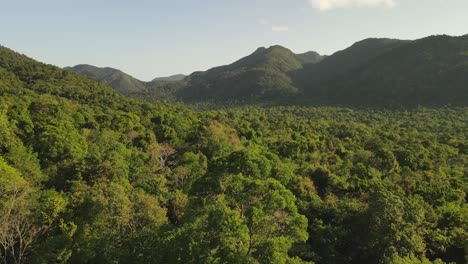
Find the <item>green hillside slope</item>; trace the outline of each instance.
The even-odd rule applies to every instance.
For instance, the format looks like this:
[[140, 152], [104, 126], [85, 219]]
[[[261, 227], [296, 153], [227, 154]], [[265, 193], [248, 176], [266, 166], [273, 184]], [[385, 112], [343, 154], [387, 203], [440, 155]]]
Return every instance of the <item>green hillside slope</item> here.
[[320, 63], [307, 65], [302, 69], [297, 72], [294, 76], [297, 82], [306, 87], [313, 86], [319, 86], [322, 82], [340, 77], [347, 74], [353, 70], [361, 67], [370, 61], [392, 49], [408, 43], [408, 41], [404, 41], [391, 39], [376, 39], [371, 38], [360, 41], [345, 49], [337, 52], [323, 59]]
[[119, 92], [126, 95], [134, 93], [142, 93], [146, 91], [146, 84], [119, 70], [107, 67], [105, 68], [101, 68], [90, 65], [78, 65], [73, 67], [66, 67], [65, 69], [72, 72], [87, 76], [91, 78], [96, 79], [110, 86]]
[[270, 99], [276, 99], [293, 96], [298, 93], [298, 89], [293, 86], [292, 80], [286, 73], [302, 68], [302, 62], [289, 50], [280, 46], [273, 46], [269, 48], [260, 48], [250, 55], [239, 60], [229, 65], [211, 69], [205, 72], [197, 72], [192, 74], [184, 80], [184, 87], [177, 92], [177, 96], [188, 102], [208, 100], [222, 101], [225, 100], [245, 100], [252, 101]]
[[[462, 37], [434, 36], [415, 41], [386, 53], [374, 60], [364, 67], [353, 73], [346, 81], [335, 86], [336, 92], [355, 102], [382, 104], [399, 105], [442, 105], [447, 104], [468, 105], [468, 36]], [[352, 100], [351, 94], [361, 94]]]
[[175, 75], [174, 75], [166, 77], [159, 77], [155, 78], [150, 82], [166, 82], [179, 81], [185, 78], [187, 76], [183, 74], [177, 74]]
[[[323, 103], [354, 105], [383, 106], [393, 106], [442, 105], [449, 104], [468, 105], [468, 57], [465, 53], [468, 49], [467, 37], [432, 36], [427, 38], [404, 43], [398, 42], [390, 48], [371, 57], [367, 60], [354, 64], [348, 60], [343, 60], [337, 56], [333, 55], [323, 61], [317, 68], [310, 71], [301, 77], [309, 82], [303, 88], [310, 99]], [[334, 64], [342, 65], [339, 70], [335, 71], [336, 67], [329, 69], [327, 64], [330, 59], [335, 59]], [[327, 76], [322, 79], [318, 76]]]
[[313, 51], [309, 51], [301, 54], [296, 54], [296, 56], [302, 63], [303, 64], [314, 64], [319, 62], [323, 60], [326, 56], [323, 56], [318, 53]]

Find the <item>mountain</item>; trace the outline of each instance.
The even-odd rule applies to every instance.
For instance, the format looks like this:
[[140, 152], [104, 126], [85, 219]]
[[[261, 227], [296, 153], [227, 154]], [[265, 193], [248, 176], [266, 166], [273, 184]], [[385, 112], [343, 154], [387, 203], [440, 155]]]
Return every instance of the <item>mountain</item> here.
[[207, 101], [262, 102], [266, 101], [288, 103], [377, 107], [395, 107], [438, 106], [450, 104], [459, 105], [468, 105], [468, 35], [459, 37], [434, 36], [412, 41], [406, 40], [370, 38], [360, 41], [345, 49], [328, 56], [321, 56], [313, 52], [296, 55], [286, 48], [279, 46], [258, 49], [252, 54], [230, 65], [214, 68], [205, 72], [194, 73], [179, 83], [177, 89], [173, 89], [175, 97], [187, 102], [200, 102]]
[[139, 80], [119, 70], [112, 68], [107, 67], [103, 68], [98, 67], [90, 65], [83, 64], [72, 67], [66, 67], [65, 70], [87, 76], [91, 78], [96, 79], [110, 86], [120, 93], [128, 95], [134, 93], [141, 93], [146, 91], [146, 86], [145, 82]]
[[180, 74], [167, 77], [156, 78], [149, 82], [143, 82], [119, 70], [107, 67], [101, 68], [90, 65], [80, 65], [65, 68], [66, 70], [96, 79], [110, 86], [121, 93], [129, 96], [150, 101], [171, 100], [169, 101], [180, 100], [188, 102], [209, 101], [248, 101], [283, 100], [293, 97], [299, 93], [299, 89], [295, 87], [289, 73], [301, 69], [305, 65], [312, 65], [321, 61], [324, 57], [313, 51], [300, 54], [295, 54], [288, 49], [281, 46], [272, 46], [268, 48], [259, 48], [253, 53], [229, 65], [217, 67], [204, 72], [196, 72], [188, 76]]
[[296, 56], [302, 63], [303, 64], [314, 64], [319, 62], [325, 58], [327, 56], [323, 56], [318, 53], [314, 51], [311, 51], [300, 54], [296, 54]]
[[158, 77], [152, 80], [151, 82], [164, 82], [179, 81], [185, 78], [187, 76], [183, 74], [177, 74], [175, 75], [174, 75], [166, 77]]
[[306, 85], [307, 86], [319, 84], [322, 82], [344, 75], [357, 68], [361, 67], [371, 60], [382, 54], [387, 52], [392, 49], [405, 44], [407, 41], [391, 39], [382, 39], [370, 38], [358, 42], [343, 50], [326, 57], [318, 63], [305, 65], [306, 66], [294, 75], [296, 81], [300, 82], [302, 86]]
[[162, 77], [156, 78], [149, 82], [141, 81], [117, 69], [106, 67], [103, 68], [90, 65], [83, 64], [70, 67], [64, 67], [65, 70], [92, 78], [100, 81], [108, 85], [118, 92], [128, 96], [144, 99], [148, 99], [151, 97], [159, 100], [172, 98], [172, 92], [173, 91], [161, 86], [166, 86], [172, 82], [180, 81], [187, 76], [180, 74], [167, 77]]
[[178, 75], [165, 78], [157, 78], [151, 82], [145, 83], [114, 69], [108, 68], [98, 68], [87, 65], [82, 65], [67, 69], [100, 80], [127, 95], [150, 101], [183, 101], [188, 103], [207, 102], [230, 102], [253, 103], [264, 102], [287, 103], [391, 107], [437, 106], [450, 104], [461, 105], [468, 105], [468, 79], [467, 69], [468, 35], [459, 37], [443, 36], [432, 36], [414, 41], [379, 38], [371, 38], [360, 41], [345, 49], [328, 56], [323, 56], [313, 51], [300, 54], [296, 54], [282, 46], [261, 47], [251, 54], [231, 64], [214, 68], [201, 72], [195, 72], [188, 76]]
[[288, 73], [295, 70], [301, 69], [303, 65], [302, 61], [290, 50], [280, 46], [273, 46], [268, 48], [260, 48], [250, 55], [239, 60], [229, 65], [214, 68], [204, 72], [196, 72], [184, 79], [183, 87], [176, 92], [176, 96], [187, 102], [210, 100], [217, 101], [229, 100], [250, 101], [260, 101], [268, 99], [275, 99], [291, 97], [299, 93]]
[[447, 105], [445, 104], [468, 105], [468, 35], [460, 37], [443, 36], [433, 36], [413, 41], [405, 41], [382, 39], [369, 39], [358, 43], [343, 51], [336, 53], [317, 64], [303, 69], [295, 75], [300, 76], [305, 97], [315, 102], [348, 105], [387, 106]]

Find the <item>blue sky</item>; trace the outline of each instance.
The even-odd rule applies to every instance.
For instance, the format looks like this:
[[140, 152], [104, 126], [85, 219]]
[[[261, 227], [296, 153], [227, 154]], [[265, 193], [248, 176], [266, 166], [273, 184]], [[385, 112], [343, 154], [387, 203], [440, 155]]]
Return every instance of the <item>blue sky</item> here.
[[329, 54], [349, 46], [356, 41], [369, 37], [385, 37], [405, 39], [414, 39], [434, 34], [463, 35], [468, 33], [468, 0], [462, 0], [173, 0], [0, 0], [0, 44], [44, 62], [64, 67], [83, 63], [118, 68], [142, 80], [149, 80], [155, 77], [181, 73], [188, 74], [194, 71], [230, 63], [249, 54], [259, 46], [284, 45], [296, 53], [314, 50], [322, 54]]

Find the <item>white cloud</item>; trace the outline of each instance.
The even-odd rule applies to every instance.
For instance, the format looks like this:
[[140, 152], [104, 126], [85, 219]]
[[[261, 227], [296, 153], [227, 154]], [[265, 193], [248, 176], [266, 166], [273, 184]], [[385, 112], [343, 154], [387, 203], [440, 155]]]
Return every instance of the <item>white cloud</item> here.
[[270, 29], [274, 32], [285, 32], [289, 31], [289, 28], [285, 26], [274, 26]]
[[325, 11], [338, 8], [364, 7], [365, 6], [377, 6], [392, 7], [396, 4], [394, 0], [308, 0], [313, 7], [322, 11]]

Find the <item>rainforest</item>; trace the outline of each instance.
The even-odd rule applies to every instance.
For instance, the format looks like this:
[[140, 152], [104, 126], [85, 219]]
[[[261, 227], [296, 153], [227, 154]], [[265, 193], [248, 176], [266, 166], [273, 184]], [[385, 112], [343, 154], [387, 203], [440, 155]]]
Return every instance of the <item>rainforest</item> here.
[[[256, 51], [253, 60], [243, 60], [228, 67], [154, 85], [151, 91], [121, 94], [103, 82], [28, 58], [5, 47], [0, 47], [0, 253], [2, 263], [399, 263], [466, 263], [468, 215], [467, 198], [468, 155], [467, 56], [458, 51], [468, 48], [465, 38], [434, 37], [410, 44], [390, 41], [377, 41], [379, 47], [385, 46], [382, 52], [404, 53], [421, 45], [427, 50], [448, 43], [451, 55], [426, 60], [432, 64], [424, 64], [429, 73], [417, 67], [420, 74], [439, 72], [435, 81], [452, 80], [444, 86], [426, 86], [421, 81], [408, 93], [406, 87], [419, 78], [414, 74], [400, 80], [393, 91], [386, 90], [389, 79], [372, 78], [363, 86], [361, 77], [335, 79], [327, 84], [334, 92], [302, 90], [293, 86], [305, 77], [295, 77], [302, 68], [312, 72], [335, 71], [337, 65], [332, 57], [304, 66], [284, 48], [274, 47], [272, 52]], [[358, 67], [364, 76], [397, 75], [400, 68], [385, 67], [394, 56], [388, 55], [376, 60], [367, 68]], [[260, 79], [264, 85], [246, 99], [245, 92]], [[308, 101], [293, 99], [296, 93], [321, 96]], [[205, 83], [217, 84], [236, 93], [222, 92]], [[180, 100], [166, 100], [182, 94], [193, 104]], [[235, 80], [244, 80], [245, 90], [234, 90], [240, 84]], [[171, 95], [155, 102], [155, 95]], [[352, 87], [362, 87], [358, 92], [350, 93]], [[252, 98], [264, 97], [253, 104]], [[180, 93], [186, 89], [199, 92]], [[374, 86], [380, 88], [365, 93]]]

